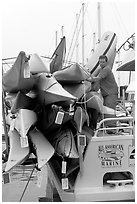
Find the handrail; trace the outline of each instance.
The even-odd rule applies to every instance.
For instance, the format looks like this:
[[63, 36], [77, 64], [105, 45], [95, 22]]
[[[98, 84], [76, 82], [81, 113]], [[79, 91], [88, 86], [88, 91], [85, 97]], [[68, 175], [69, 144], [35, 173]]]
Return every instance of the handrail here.
[[123, 186], [127, 184], [128, 184], [132, 183], [133, 185], [133, 179], [128, 179], [124, 180], [107, 180], [107, 183], [111, 185], [111, 184], [117, 186], [121, 186], [119, 185]]
[[110, 130], [114, 129], [112, 130], [117, 129], [115, 130], [122, 129], [131, 129], [132, 130], [133, 129], [133, 125], [129, 124], [130, 125], [126, 127], [124, 126], [109, 127], [100, 128], [103, 123], [107, 121], [123, 121], [127, 120], [131, 121], [132, 120], [133, 122], [133, 117], [131, 116], [128, 116], [124, 117], [120, 117], [110, 118], [106, 118], [100, 121], [100, 124], [99, 122], [98, 127], [95, 132], [94, 137], [97, 137], [98, 132], [102, 130], [104, 131], [105, 130]]
[[123, 126], [119, 126], [115, 127], [112, 127], [100, 128], [99, 131], [104, 130], [112, 130], [112, 129], [114, 130], [117, 129], [115, 130], [120, 129], [133, 129], [133, 126], [125, 126], [127, 127]]

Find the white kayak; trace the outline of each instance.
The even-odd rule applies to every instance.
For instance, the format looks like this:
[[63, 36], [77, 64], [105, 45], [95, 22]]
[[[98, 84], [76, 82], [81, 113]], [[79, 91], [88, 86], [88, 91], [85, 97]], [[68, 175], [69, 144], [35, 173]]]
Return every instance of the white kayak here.
[[117, 111], [113, 109], [103, 105], [103, 99], [101, 95], [99, 93], [95, 92], [90, 92], [86, 94], [86, 101], [87, 101], [86, 103], [88, 108], [92, 108], [97, 110], [98, 111], [102, 114], [117, 115], [118, 115], [122, 113], [121, 111]]
[[41, 169], [48, 161], [53, 155], [54, 153], [54, 148], [52, 146], [43, 134], [35, 127], [34, 129], [29, 132], [30, 138], [31, 136], [31, 141], [32, 141], [36, 152], [38, 164], [38, 168]]
[[15, 120], [14, 128], [18, 131], [21, 136], [24, 137], [26, 136], [31, 126], [35, 124], [37, 120], [37, 117], [35, 112], [30, 110], [24, 109], [20, 109]]
[[76, 84], [70, 85], [72, 84], [66, 85], [63, 86], [65, 90], [69, 92], [71, 94], [78, 98], [78, 101], [87, 91], [88, 93], [91, 89], [91, 83], [87, 81], [83, 82], [85, 83]]
[[17, 57], [16, 60], [13, 65], [11, 69], [9, 69], [4, 75], [3, 73], [2, 82], [3, 90], [7, 92], [14, 93], [20, 91], [22, 91], [26, 93], [30, 91], [34, 87], [35, 83], [35, 80], [33, 76], [30, 72], [29, 60], [26, 55], [25, 52], [21, 51]]
[[31, 55], [29, 63], [30, 68], [30, 72], [33, 74], [41, 73], [44, 72], [49, 73], [49, 65], [48, 64], [46, 65], [41, 58], [37, 53], [35, 53]]
[[22, 163], [22, 162], [26, 160], [29, 155], [29, 147], [21, 148], [20, 138], [20, 134], [15, 129], [11, 131], [9, 131], [10, 148], [8, 160], [6, 165], [5, 170], [6, 172], [9, 171], [15, 166]]
[[87, 70], [82, 67], [77, 63], [74, 64], [69, 66], [61, 70], [54, 72], [53, 75], [57, 80], [58, 81], [62, 84], [80, 83], [82, 81], [90, 77], [90, 75], [87, 71]]
[[86, 103], [88, 108], [92, 108], [97, 110], [98, 111], [102, 113], [103, 107], [103, 99], [101, 95], [99, 93], [95, 92], [88, 92], [86, 95], [86, 100], [87, 102]]
[[108, 65], [112, 68], [116, 54], [116, 49], [117, 37], [115, 33], [110, 31], [106, 31], [108, 32], [105, 32], [101, 38], [100, 42], [97, 47], [95, 51], [92, 55], [88, 60], [87, 65], [86, 63], [86, 68], [91, 72], [92, 76], [97, 76], [99, 69], [99, 56], [102, 55], [106, 55], [108, 58]]
[[59, 84], [55, 78], [56, 77], [50, 76], [45, 75], [47, 74], [41, 74], [39, 77], [38, 83], [38, 87], [39, 97], [40, 101], [43, 102], [43, 100], [45, 105], [52, 104], [56, 102], [63, 101], [69, 101], [73, 100], [74, 101], [78, 99], [76, 97], [72, 95], [68, 92]]

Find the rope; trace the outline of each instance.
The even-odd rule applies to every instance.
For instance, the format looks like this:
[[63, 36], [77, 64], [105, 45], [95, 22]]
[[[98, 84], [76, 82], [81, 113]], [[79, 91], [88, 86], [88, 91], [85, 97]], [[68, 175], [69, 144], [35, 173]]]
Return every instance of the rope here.
[[[95, 96], [91, 96], [88, 100], [81, 102], [75, 102], [78, 104], [84, 104], [88, 102], [89, 101], [94, 98]], [[98, 105], [100, 109], [100, 111], [103, 109], [101, 108], [99, 102]], [[101, 99], [97, 96], [95, 97], [98, 97], [98, 98], [102, 103]], [[83, 97], [84, 97], [84, 96], [83, 95]]]
[[[86, 92], [85, 81], [84, 82], [84, 102], [86, 101]], [[87, 110], [86, 105], [86, 103], [84, 103], [84, 105], [85, 110]]]
[[35, 168], [35, 165], [34, 168], [33, 168], [27, 183], [22, 194], [20, 199], [19, 201], [20, 203], [25, 193], [30, 180]]
[[[78, 104], [84, 104], [91, 100], [91, 99], [95, 97], [96, 96], [93, 96], [89, 98], [89, 99], [82, 102], [75, 102]], [[83, 95], [83, 97], [84, 97], [84, 96]]]
[[83, 116], [82, 118], [83, 114], [83, 111], [81, 107], [80, 112], [81, 112], [80, 119], [80, 124], [79, 131], [81, 134], [82, 130], [82, 120]]

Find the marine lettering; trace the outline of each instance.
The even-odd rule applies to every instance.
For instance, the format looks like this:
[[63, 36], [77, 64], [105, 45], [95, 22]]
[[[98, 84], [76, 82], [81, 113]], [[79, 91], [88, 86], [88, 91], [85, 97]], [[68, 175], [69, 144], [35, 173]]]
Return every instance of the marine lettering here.
[[117, 167], [122, 166], [122, 161], [121, 160], [115, 161], [108, 161], [102, 160], [101, 164], [103, 168], [104, 167]]

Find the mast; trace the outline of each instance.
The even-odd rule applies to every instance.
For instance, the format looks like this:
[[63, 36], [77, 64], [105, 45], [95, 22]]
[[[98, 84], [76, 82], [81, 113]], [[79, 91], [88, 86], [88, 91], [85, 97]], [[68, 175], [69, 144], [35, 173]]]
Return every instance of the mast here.
[[82, 3], [82, 64], [84, 67], [84, 5], [86, 4]]
[[101, 20], [100, 11], [100, 7], [101, 3], [99, 1], [98, 3], [98, 7], [97, 5], [98, 11], [98, 43], [100, 43], [101, 35]]
[[91, 51], [92, 51], [93, 54], [95, 50], [96, 38], [96, 33], [94, 31], [93, 36], [93, 47]]
[[61, 29], [61, 35], [63, 39], [64, 31], [64, 26], [62, 26]]
[[[78, 50], [79, 43], [78, 42], [78, 38], [76, 37], [76, 61], [78, 64], [79, 58], [78, 53], [79, 55]], [[78, 26], [79, 14], [76, 14], [76, 23], [77, 35], [76, 36], [78, 36]]]
[[55, 50], [57, 46], [57, 32], [56, 30], [55, 37]]

